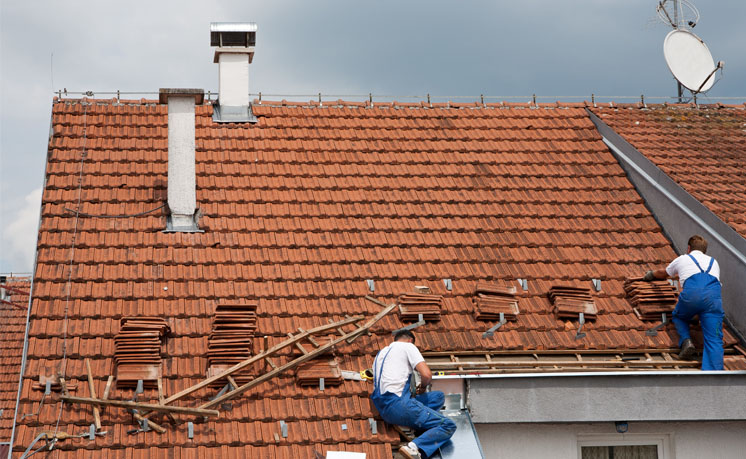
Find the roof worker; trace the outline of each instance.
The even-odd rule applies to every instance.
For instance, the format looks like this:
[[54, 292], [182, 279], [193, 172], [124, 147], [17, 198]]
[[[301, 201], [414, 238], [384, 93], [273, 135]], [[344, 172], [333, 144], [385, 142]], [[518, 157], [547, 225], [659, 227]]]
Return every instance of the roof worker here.
[[704, 346], [702, 362], [702, 370], [723, 370], [723, 331], [722, 327], [724, 314], [722, 303], [719, 265], [715, 259], [706, 255], [707, 243], [703, 236], [695, 235], [688, 240], [687, 254], [679, 256], [665, 268], [647, 272], [643, 278], [646, 281], [678, 276], [683, 287], [671, 318], [679, 335], [680, 360], [690, 359], [696, 351], [690, 336], [689, 324], [694, 315], [699, 315], [704, 339]]
[[[426, 392], [426, 388], [432, 380], [432, 373], [415, 344], [415, 335], [410, 331], [404, 330], [396, 333], [393, 342], [378, 353], [374, 362], [374, 391], [371, 398], [382, 418], [388, 423], [413, 428], [419, 436], [398, 450], [406, 459], [418, 459], [430, 456], [449, 440], [456, 430], [456, 423], [437, 412], [444, 404], [444, 392], [436, 391]], [[411, 390], [410, 379], [414, 369], [420, 374], [421, 381], [413, 395]]]

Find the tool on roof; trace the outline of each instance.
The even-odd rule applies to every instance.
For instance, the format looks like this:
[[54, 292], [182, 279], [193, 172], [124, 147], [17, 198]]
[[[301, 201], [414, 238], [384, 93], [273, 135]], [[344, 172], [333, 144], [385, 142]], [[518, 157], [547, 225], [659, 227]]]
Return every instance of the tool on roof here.
[[669, 322], [667, 318], [667, 314], [664, 312], [661, 317], [662, 318], [662, 322], [658, 325], [650, 329], [646, 330], [646, 335], [649, 336], [657, 336], [659, 330], [660, 330], [666, 326]]
[[484, 338], [488, 338], [493, 336], [495, 331], [496, 331], [505, 324], [507, 323], [507, 321], [503, 312], [499, 312], [499, 322], [495, 325], [483, 333], [482, 337]]
[[579, 314], [579, 326], [576, 333], [575, 338], [576, 340], [580, 339], [585, 338], [586, 334], [587, 333], [581, 332], [584, 324], [585, 324], [585, 316], [583, 312], [582, 312], [580, 313]]

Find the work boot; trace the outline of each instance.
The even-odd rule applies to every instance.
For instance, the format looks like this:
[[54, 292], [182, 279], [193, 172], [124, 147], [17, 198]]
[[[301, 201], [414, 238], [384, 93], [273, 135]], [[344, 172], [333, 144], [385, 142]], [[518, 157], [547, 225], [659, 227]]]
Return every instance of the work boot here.
[[409, 459], [423, 459], [419, 452], [415, 445], [413, 449], [410, 445], [413, 443], [409, 443], [411, 444], [400, 447], [399, 452], [404, 458]]
[[682, 344], [680, 353], [678, 355], [679, 360], [690, 360], [694, 355], [696, 351], [695, 347], [693, 344], [691, 339], [685, 339]]

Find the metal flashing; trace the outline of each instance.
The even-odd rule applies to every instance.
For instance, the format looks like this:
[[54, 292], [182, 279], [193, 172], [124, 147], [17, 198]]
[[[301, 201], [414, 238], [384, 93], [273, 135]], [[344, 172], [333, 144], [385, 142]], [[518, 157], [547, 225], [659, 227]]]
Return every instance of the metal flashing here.
[[252, 111], [251, 104], [247, 106], [222, 106], [217, 103], [213, 104], [213, 115], [212, 117], [213, 121], [220, 123], [257, 123], [258, 120]]

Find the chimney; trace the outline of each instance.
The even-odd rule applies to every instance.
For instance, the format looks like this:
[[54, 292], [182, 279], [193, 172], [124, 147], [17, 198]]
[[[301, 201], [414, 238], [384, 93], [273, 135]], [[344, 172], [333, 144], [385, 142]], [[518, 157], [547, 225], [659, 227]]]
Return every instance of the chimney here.
[[249, 103], [249, 65], [253, 60], [257, 27], [255, 23], [220, 22], [222, 23], [210, 23], [210, 34], [211, 46], [216, 47], [213, 61], [219, 65], [219, 92], [218, 103], [213, 105], [213, 120], [217, 122], [256, 122]]
[[159, 102], [163, 104], [168, 103], [168, 183], [167, 195], [170, 214], [168, 218], [166, 232], [201, 232], [197, 226], [198, 214], [196, 202], [195, 145], [195, 104], [202, 104], [204, 100], [204, 89], [162, 88], [159, 91]]

